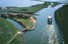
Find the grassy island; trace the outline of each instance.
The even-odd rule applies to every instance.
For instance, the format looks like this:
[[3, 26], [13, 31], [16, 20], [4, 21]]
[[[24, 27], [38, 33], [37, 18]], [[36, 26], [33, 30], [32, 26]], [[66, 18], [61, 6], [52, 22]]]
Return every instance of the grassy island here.
[[[0, 19], [0, 44], [6, 44], [12, 37], [13, 39], [13, 36], [17, 33], [17, 29], [13, 26], [15, 25], [13, 25], [5, 19], [1, 18]], [[16, 35], [16, 38], [9, 44], [20, 44], [21, 43], [19, 34], [17, 37]]]
[[29, 19], [21, 18], [17, 19], [19, 18], [15, 19], [17, 21], [22, 25], [24, 26], [24, 28], [28, 29], [34, 25], [33, 22], [32, 23]]
[[63, 37], [65, 43], [63, 44], [68, 44], [68, 38], [67, 40], [68, 36], [68, 8], [67, 10], [68, 6], [68, 5], [65, 5], [59, 9], [55, 11], [55, 18], [57, 25], [62, 33]]

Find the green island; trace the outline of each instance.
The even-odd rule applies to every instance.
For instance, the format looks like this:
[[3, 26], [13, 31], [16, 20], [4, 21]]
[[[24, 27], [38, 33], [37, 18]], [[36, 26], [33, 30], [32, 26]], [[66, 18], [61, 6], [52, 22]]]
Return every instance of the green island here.
[[33, 26], [34, 25], [32, 21], [31, 23], [29, 19], [25, 19], [21, 18], [22, 19], [16, 19], [16, 21], [18, 21], [22, 23], [22, 26], [23, 24], [25, 28], [28, 28]]
[[[21, 15], [17, 15], [13, 18], [12, 19], [20, 24], [25, 28], [23, 29], [31, 29], [29, 28], [33, 27], [34, 24], [35, 26], [36, 20], [34, 17], [30, 16], [26, 17], [28, 16], [24, 16], [23, 18], [23, 15], [19, 16]], [[11, 16], [10, 15], [10, 17], [11, 17]]]
[[68, 9], [68, 5], [64, 5], [64, 6], [55, 11], [55, 18], [57, 25], [62, 33], [62, 34], [65, 44], [68, 44], [68, 38], [67, 40], [68, 36], [68, 33], [67, 35], [68, 29], [68, 11], [67, 7]]

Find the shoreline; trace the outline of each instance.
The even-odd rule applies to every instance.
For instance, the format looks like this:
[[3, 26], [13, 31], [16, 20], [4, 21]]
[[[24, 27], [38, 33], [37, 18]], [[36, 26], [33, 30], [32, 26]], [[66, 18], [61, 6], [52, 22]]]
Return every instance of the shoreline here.
[[[54, 16], [55, 16], [55, 20], [58, 27], [62, 35], [62, 38], [63, 38], [64, 44], [67, 44], [68, 43], [68, 39], [67, 39], [68, 36], [67, 36], [67, 32], [68, 32], [67, 28], [68, 28], [68, 25], [67, 25], [68, 24], [68, 20], [67, 21], [68, 17], [67, 17], [68, 15], [66, 14], [68, 10], [66, 8], [68, 8], [68, 5], [64, 5], [64, 6], [62, 6], [62, 7], [55, 11], [55, 15]], [[62, 11], [64, 11], [62, 12]], [[63, 13], [63, 12], [65, 12]]]
[[33, 26], [31, 27], [25, 28], [25, 25], [22, 23], [12, 18], [8, 18], [11, 19], [15, 21], [20, 24], [20, 25], [24, 27], [24, 31], [23, 29], [22, 32], [29, 31], [33, 30], [35, 28], [36, 24], [36, 18], [35, 17], [31, 17], [31, 22], [33, 22]]
[[34, 17], [30, 18], [34, 21], [33, 22], [34, 25], [28, 29], [30, 31], [34, 29], [35, 29], [36, 25], [36, 18], [35, 17], [33, 18]]

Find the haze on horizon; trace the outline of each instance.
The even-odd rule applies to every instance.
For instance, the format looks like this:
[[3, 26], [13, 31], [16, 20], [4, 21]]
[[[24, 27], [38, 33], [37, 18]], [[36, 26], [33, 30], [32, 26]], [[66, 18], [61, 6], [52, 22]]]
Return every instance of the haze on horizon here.
[[0, 5], [1, 7], [12, 6], [25, 7], [33, 5], [45, 3], [43, 2], [36, 1], [24, 0], [0, 0]]

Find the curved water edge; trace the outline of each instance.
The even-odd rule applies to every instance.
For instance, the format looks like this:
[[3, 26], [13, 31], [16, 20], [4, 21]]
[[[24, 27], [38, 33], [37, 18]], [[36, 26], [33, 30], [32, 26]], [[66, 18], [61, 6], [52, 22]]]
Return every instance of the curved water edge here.
[[34, 23], [33, 21], [34, 25], [27, 30], [29, 31], [34, 30], [36, 26], [37, 19], [35, 17], [31, 17], [34, 19]]
[[28, 29], [27, 30], [27, 31], [31, 31], [35, 29], [36, 25], [36, 22], [33, 26]]
[[[28, 29], [25, 29], [23, 24], [22, 24], [18, 21], [12, 18], [9, 18], [7, 20], [10, 21], [11, 23], [14, 24], [14, 22], [16, 23], [17, 22], [18, 25], [15, 25], [16, 28], [19, 30], [23, 32], [25, 32], [25, 31], [30, 31], [32, 30], [35, 29], [35, 26], [36, 26], [36, 22], [34, 23], [34, 25]], [[21, 30], [16, 27], [19, 25], [21, 27], [22, 26], [23, 28]], [[35, 22], [36, 21], [36, 18], [34, 17]], [[10, 20], [12, 20], [11, 22]], [[18, 24], [19, 23], [19, 24]], [[19, 24], [20, 24], [20, 25]]]
[[9, 18], [6, 19], [13, 24], [18, 30], [23, 30], [25, 28], [20, 25], [20, 24], [13, 20]]

